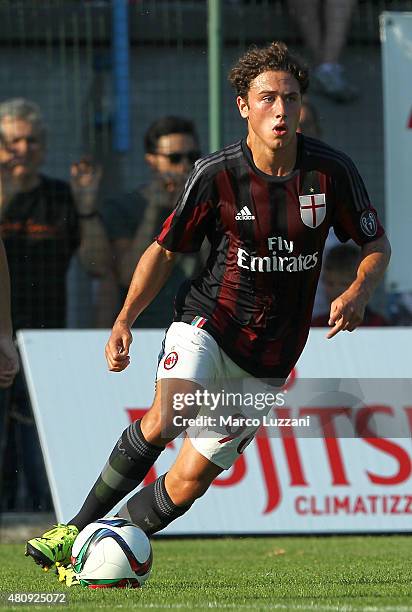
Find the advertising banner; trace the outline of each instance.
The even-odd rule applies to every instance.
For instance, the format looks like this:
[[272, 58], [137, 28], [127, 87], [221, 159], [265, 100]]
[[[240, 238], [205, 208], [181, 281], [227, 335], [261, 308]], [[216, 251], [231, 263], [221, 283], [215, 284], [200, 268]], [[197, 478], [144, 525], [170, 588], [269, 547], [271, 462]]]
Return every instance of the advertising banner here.
[[[326, 329], [313, 329], [300, 361], [281, 392], [282, 396], [271, 411], [255, 439], [239, 457], [233, 467], [221, 474], [204, 497], [195, 502], [189, 512], [169, 526], [163, 534], [383, 532], [410, 531], [412, 514], [412, 384], [410, 350], [412, 343], [412, 329], [382, 329], [361, 329], [352, 334], [341, 333], [331, 340], [325, 340]], [[76, 513], [107, 459], [115, 443], [129, 423], [143, 415], [152, 403], [157, 360], [163, 335], [159, 330], [135, 330], [130, 365], [123, 373], [109, 373], [103, 356], [109, 331], [19, 331], [18, 339], [45, 460], [58, 520], [67, 522]], [[166, 448], [145, 479], [146, 484], [168, 470], [176, 457], [182, 441], [179, 437]], [[238, 433], [234, 424], [227, 435]]]

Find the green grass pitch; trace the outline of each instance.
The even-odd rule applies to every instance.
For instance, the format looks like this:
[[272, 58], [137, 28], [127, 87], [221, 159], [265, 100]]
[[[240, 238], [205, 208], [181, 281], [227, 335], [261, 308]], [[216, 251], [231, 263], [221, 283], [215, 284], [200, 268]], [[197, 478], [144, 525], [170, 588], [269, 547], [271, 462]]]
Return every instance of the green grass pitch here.
[[23, 556], [23, 545], [0, 544], [0, 589], [3, 594], [2, 609], [22, 609], [23, 606], [11, 606], [4, 601], [4, 592], [66, 592], [68, 597], [68, 606], [24, 606], [24, 609], [94, 610], [180, 610], [310, 610], [349, 612], [353, 610], [397, 612], [412, 612], [412, 539], [407, 536], [365, 537], [299, 537], [168, 540], [153, 541], [154, 563], [151, 579], [142, 589], [109, 589], [96, 591], [78, 586], [69, 588], [59, 583], [52, 572], [45, 573], [29, 559]]

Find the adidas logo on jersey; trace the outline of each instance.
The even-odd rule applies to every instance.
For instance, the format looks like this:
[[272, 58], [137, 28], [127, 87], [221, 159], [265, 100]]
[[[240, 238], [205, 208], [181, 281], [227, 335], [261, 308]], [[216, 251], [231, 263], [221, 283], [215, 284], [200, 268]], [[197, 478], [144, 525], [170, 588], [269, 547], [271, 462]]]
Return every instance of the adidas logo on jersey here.
[[238, 220], [253, 220], [256, 218], [255, 217], [251, 212], [247, 206], [245, 206], [236, 214], [235, 219]]

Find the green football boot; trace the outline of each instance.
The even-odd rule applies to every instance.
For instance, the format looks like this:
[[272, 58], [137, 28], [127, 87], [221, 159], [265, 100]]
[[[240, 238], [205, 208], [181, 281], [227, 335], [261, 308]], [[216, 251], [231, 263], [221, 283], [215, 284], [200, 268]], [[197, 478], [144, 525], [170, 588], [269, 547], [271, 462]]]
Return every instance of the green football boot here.
[[32, 557], [37, 564], [42, 566], [46, 571], [55, 564], [65, 566], [71, 563], [71, 552], [74, 541], [79, 532], [76, 526], [72, 525], [58, 524], [55, 528], [43, 534], [43, 536], [29, 540], [26, 544], [25, 555]]

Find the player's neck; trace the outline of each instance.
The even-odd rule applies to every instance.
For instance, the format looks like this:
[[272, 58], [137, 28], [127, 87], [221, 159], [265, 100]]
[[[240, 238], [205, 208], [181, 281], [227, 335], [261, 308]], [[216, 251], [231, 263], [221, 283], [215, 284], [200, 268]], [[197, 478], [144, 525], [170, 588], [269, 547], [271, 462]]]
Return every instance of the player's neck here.
[[295, 167], [297, 154], [297, 139], [296, 135], [287, 146], [273, 150], [268, 147], [259, 139], [253, 134], [249, 134], [247, 138], [247, 143], [251, 151], [254, 163], [258, 169], [267, 174], [275, 176], [284, 176], [290, 174]]

